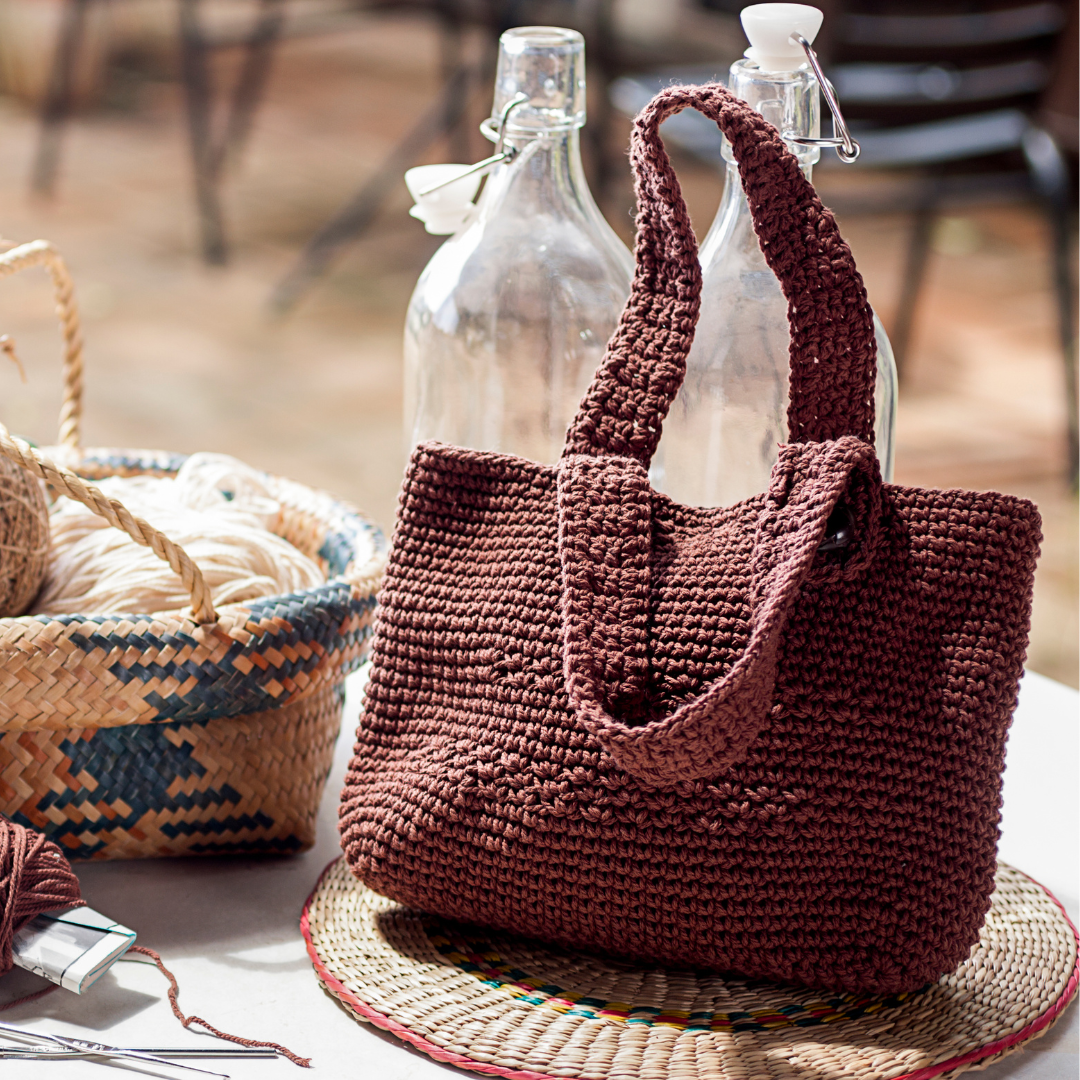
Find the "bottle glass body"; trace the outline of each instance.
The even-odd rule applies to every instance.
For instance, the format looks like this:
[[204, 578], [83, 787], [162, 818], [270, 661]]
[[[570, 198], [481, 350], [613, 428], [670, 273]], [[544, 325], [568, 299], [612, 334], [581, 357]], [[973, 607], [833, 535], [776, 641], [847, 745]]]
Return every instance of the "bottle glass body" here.
[[[758, 244], [737, 168], [725, 143], [726, 183], [719, 210], [700, 251], [703, 274], [701, 313], [687, 364], [687, 376], [666, 420], [652, 472], [653, 484], [677, 501], [697, 505], [729, 505], [766, 490], [780, 444], [787, 440], [790, 340], [785, 297]], [[762, 74], [752, 62], [743, 60], [732, 66], [732, 89], [782, 131], [818, 136], [817, 83], [807, 70]], [[875, 315], [877, 354], [875, 441], [884, 476], [891, 480], [896, 406], [896, 369], [889, 340]], [[820, 151], [789, 143], [808, 177]]]
[[[501, 57], [496, 90], [496, 111], [516, 94], [530, 95], [525, 109], [514, 111], [504, 142], [515, 156], [489, 173], [473, 219], [438, 250], [419, 279], [408, 309], [405, 337], [406, 391], [406, 436], [410, 446], [429, 439], [551, 462], [559, 459], [568, 426], [599, 363], [628, 296], [633, 269], [632, 256], [605, 221], [588, 190], [580, 158], [579, 129], [584, 120], [583, 106], [568, 109], [559, 103], [559, 80], [543, 69], [543, 46], [534, 47], [540, 58]], [[576, 76], [570, 92], [583, 94], [583, 78]], [[545, 108], [533, 107], [546, 92]]]

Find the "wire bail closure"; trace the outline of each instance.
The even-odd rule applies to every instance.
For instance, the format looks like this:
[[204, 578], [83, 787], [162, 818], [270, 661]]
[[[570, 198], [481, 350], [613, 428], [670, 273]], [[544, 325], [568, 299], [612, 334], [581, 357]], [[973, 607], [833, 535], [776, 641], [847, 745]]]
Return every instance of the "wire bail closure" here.
[[809, 40], [800, 31], [794, 31], [789, 37], [802, 47], [832, 114], [834, 131], [834, 138], [816, 138], [799, 136], [792, 132], [784, 132], [782, 138], [800, 145], [827, 147], [832, 147], [843, 162], [851, 164], [858, 158], [861, 151], [859, 143], [852, 137], [842, 113], [834, 88], [823, 72], [819, 59]]
[[479, 173], [485, 173], [498, 164], [511, 161], [518, 155], [519, 151], [516, 147], [505, 148], [506, 129], [510, 115], [516, 108], [529, 100], [527, 95], [520, 93], [505, 104], [500, 115], [497, 126], [492, 123], [493, 118], [487, 117], [480, 125], [482, 133], [496, 142], [496, 150], [495, 154], [476, 163], [467, 169], [418, 192], [418, 197], [425, 197], [465, 177]]

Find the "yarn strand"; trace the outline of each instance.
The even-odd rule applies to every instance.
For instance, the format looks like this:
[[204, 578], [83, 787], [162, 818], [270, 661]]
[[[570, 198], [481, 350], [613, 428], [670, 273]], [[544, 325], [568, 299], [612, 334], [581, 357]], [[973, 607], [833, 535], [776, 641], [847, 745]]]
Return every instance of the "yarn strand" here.
[[[37, 915], [63, 908], [86, 906], [76, 875], [59, 847], [40, 833], [0, 816], [0, 978], [13, 968], [12, 947], [15, 933]], [[311, 1061], [274, 1042], [250, 1040], [221, 1031], [200, 1017], [184, 1015], [178, 1005], [179, 988], [176, 978], [165, 965], [157, 952], [144, 946], [134, 945], [127, 951], [149, 957], [169, 982], [168, 998], [174, 1014], [185, 1028], [197, 1025], [219, 1038], [246, 1046], [271, 1048], [301, 1067], [310, 1067]], [[35, 1000], [59, 988], [49, 986], [0, 1006], [0, 1011]]]
[[282, 1045], [274, 1042], [253, 1040], [229, 1034], [221, 1031], [198, 1016], [185, 1016], [178, 1004], [179, 988], [176, 978], [164, 964], [159, 954], [155, 951], [146, 947], [136, 945], [129, 948], [128, 953], [137, 953], [149, 957], [168, 980], [170, 985], [168, 996], [174, 1014], [185, 1028], [190, 1028], [192, 1024], [197, 1024], [217, 1037], [248, 1047], [261, 1047], [273, 1049], [299, 1066], [307, 1068], [311, 1067], [311, 1059], [300, 1057]]
[[16, 998], [6, 1003], [0, 1004], [0, 1012], [41, 998], [59, 989], [60, 985], [52, 984], [38, 991]]

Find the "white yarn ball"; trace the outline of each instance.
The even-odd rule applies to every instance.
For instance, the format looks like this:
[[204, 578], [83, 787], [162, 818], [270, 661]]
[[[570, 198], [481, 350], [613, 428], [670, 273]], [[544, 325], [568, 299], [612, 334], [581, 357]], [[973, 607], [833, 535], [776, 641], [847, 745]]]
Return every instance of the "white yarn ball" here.
[[[226, 455], [194, 454], [186, 460], [174, 478], [143, 476], [105, 479], [97, 486], [182, 546], [202, 572], [216, 606], [298, 591], [323, 583], [326, 577], [317, 562], [274, 533], [283, 510], [257, 471]], [[177, 575], [148, 548], [141, 546], [72, 499], [58, 498], [51, 515], [52, 540], [45, 582], [33, 608], [33, 614], [139, 614], [182, 610], [190, 605], [190, 598]]]

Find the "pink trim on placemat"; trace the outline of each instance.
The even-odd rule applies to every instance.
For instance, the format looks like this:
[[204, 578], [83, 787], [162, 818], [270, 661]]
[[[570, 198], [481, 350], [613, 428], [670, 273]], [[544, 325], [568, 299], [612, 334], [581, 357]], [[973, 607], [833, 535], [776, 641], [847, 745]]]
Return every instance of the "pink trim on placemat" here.
[[[304, 905], [300, 923], [308, 954], [321, 981], [339, 1000], [363, 1019], [407, 1042], [434, 1059], [469, 1071], [516, 1080], [567, 1080], [527, 1070], [518, 1070], [476, 1061], [463, 1055], [448, 1051], [375, 1010], [349, 990], [330, 972], [317, 953], [311, 938], [309, 914], [310, 905], [323, 880], [342, 857], [338, 856], [324, 869]], [[1077, 961], [1064, 992], [1051, 1008], [1022, 1030], [968, 1053], [896, 1078], [894, 1080], [930, 1080], [946, 1072], [996, 1054], [1031, 1038], [1049, 1026], [1069, 1003], [1080, 985], [1080, 935], [1059, 900], [1043, 885], [1028, 875], [1023, 874], [1057, 905], [1073, 933], [1078, 949]]]
[[931, 1066], [903, 1076], [896, 1080], [931, 1080], [945, 1072], [996, 1054], [1033, 1037], [1049, 1026], [1069, 1003], [1076, 993], [1080, 976], [1080, 936], [1060, 901], [1042, 884], [1022, 871], [1017, 871], [1042, 890], [1060, 910], [1073, 933], [1078, 952], [1072, 975], [1062, 995], [1054, 1005], [1021, 1031], [940, 1064]]
[[309, 906], [323, 879], [340, 859], [340, 855], [324, 869], [303, 908], [300, 924], [309, 956], [321, 981], [340, 1000], [363, 1019], [407, 1042], [434, 1059], [469, 1071], [504, 1077], [510, 1080], [567, 1080], [529, 1071], [513, 1070], [476, 1061], [463, 1055], [448, 1051], [373, 1009], [345, 987], [327, 968], [315, 950], [310, 933]]

